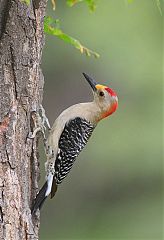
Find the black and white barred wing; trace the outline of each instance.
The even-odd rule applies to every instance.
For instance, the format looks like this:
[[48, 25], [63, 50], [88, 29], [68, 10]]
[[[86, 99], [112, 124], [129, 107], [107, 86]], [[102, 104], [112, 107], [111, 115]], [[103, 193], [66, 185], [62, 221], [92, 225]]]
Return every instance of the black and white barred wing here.
[[93, 125], [87, 121], [78, 117], [74, 119], [69, 121], [66, 125], [60, 137], [59, 143], [58, 145], [59, 149], [57, 157], [55, 163], [55, 178], [56, 184], [60, 184], [62, 181], [67, 175], [72, 167], [73, 164], [76, 158], [79, 154], [86, 144], [92, 133], [94, 129]]

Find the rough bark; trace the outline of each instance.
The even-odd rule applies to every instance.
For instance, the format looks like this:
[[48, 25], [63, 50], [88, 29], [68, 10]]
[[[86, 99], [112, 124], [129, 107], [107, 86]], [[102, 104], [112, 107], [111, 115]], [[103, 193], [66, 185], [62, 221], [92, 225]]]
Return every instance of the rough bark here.
[[38, 186], [38, 171], [37, 139], [29, 139], [28, 136], [33, 127], [33, 111], [38, 110], [40, 104], [42, 100], [43, 88], [43, 77], [40, 66], [42, 49], [44, 43], [43, 24], [43, 20], [45, 12], [46, 0], [36, 1], [33, 0], [29, 6], [24, 3], [20, 0], [0, 0], [0, 239], [5, 240], [11, 240], [38, 239], [39, 217], [32, 218], [30, 209], [32, 201], [35, 197]]

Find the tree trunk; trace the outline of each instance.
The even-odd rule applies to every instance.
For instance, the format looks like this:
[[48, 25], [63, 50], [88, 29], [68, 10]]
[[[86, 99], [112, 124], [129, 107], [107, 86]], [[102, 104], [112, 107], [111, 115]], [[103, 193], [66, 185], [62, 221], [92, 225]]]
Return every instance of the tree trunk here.
[[43, 21], [45, 10], [47, 0], [33, 0], [29, 6], [24, 3], [20, 0], [0, 0], [0, 240], [11, 240], [38, 239], [39, 217], [32, 218], [30, 208], [38, 187], [38, 172], [37, 139], [29, 139], [28, 136], [33, 127], [33, 113], [37, 110], [42, 101], [43, 87], [44, 79], [40, 67], [42, 49], [44, 41], [43, 26]]

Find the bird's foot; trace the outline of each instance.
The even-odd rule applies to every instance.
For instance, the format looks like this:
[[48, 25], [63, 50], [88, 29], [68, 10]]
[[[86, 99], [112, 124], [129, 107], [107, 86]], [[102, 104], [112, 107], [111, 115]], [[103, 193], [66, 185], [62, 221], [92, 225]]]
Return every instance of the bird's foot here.
[[40, 111], [35, 111], [32, 113], [32, 117], [34, 125], [33, 132], [29, 132], [28, 137], [28, 138], [32, 139], [35, 138], [36, 134], [39, 132], [41, 132], [42, 133], [45, 147], [46, 147], [47, 138], [46, 137], [46, 132], [47, 128], [49, 130], [51, 129], [50, 126], [48, 118], [46, 117], [45, 110], [41, 104], [39, 110]]

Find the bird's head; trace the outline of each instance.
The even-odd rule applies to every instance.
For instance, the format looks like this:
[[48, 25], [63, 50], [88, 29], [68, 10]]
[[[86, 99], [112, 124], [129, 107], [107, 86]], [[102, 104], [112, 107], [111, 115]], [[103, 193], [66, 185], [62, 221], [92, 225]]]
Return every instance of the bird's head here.
[[118, 98], [115, 92], [110, 88], [106, 86], [98, 84], [96, 81], [85, 73], [83, 73], [83, 74], [85, 78], [88, 82], [92, 88], [94, 97], [95, 104], [96, 103], [100, 110], [100, 119], [102, 119], [109, 116], [110, 115], [115, 112], [118, 106]]

